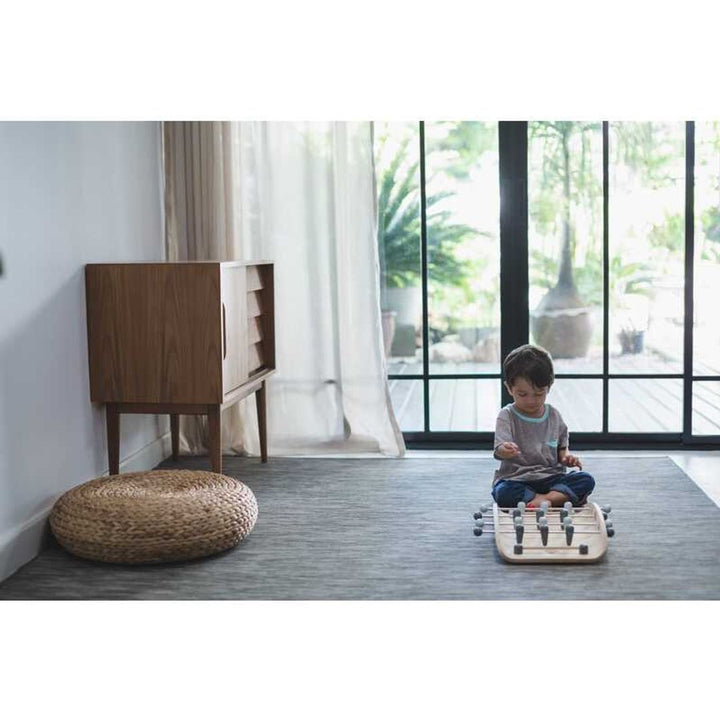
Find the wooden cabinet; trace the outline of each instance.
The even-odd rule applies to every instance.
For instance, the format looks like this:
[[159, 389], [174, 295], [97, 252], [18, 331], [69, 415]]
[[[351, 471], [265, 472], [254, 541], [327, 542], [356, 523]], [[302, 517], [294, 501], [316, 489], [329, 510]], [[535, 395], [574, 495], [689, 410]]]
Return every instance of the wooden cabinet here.
[[122, 413], [170, 413], [173, 457], [178, 458], [178, 417], [182, 414], [204, 414], [208, 416], [211, 466], [215, 472], [221, 472], [220, 410], [256, 392], [262, 461], [267, 462], [265, 382], [275, 369], [273, 265], [269, 263], [211, 262], [166, 263], [86, 264], [86, 297], [91, 401], [106, 403], [110, 475], [119, 473], [119, 426]]

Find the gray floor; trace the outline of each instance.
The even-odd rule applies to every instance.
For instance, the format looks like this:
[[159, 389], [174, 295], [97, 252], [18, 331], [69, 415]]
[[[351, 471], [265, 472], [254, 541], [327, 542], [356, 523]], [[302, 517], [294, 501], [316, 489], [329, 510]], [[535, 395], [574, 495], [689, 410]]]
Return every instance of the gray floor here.
[[[657, 451], [577, 451], [583, 460], [590, 463], [597, 459], [608, 458], [619, 458], [636, 459], [650, 457], [669, 457], [691, 479], [695, 482], [698, 486], [716, 505], [720, 506], [720, 450], [716, 451], [673, 451], [669, 452]], [[466, 458], [470, 457], [490, 459], [493, 453], [487, 451], [418, 451], [412, 450], [407, 452], [407, 458]], [[330, 455], [329, 457], [351, 457], [342, 455]], [[375, 458], [384, 458], [381, 454]]]
[[672, 453], [668, 456], [720, 507], [720, 452], [707, 451], [705, 452], [688, 452]]
[[[577, 453], [587, 462], [603, 458], [619, 458], [635, 459], [649, 457], [669, 457], [716, 505], [720, 506], [720, 451], [690, 451], [685, 450], [668, 452], [660, 451], [581, 451]], [[453, 458], [466, 459], [470, 458], [491, 459], [493, 454], [489, 451], [467, 451], [410, 450], [406, 452], [406, 458]], [[314, 457], [330, 458], [387, 459], [382, 454], [369, 455], [368, 453], [351, 455], [337, 453]]]
[[[246, 482], [257, 495], [261, 513], [253, 533], [236, 549], [205, 560], [152, 567], [110, 566], [76, 559], [55, 545], [0, 586], [0, 599], [396, 599], [500, 599], [570, 600], [589, 599], [720, 599], [720, 508], [668, 457], [585, 455], [586, 467], [597, 477], [596, 501], [611, 504], [617, 533], [603, 562], [590, 566], [509, 566], [499, 559], [491, 536], [473, 537], [471, 514], [488, 495], [488, 479], [497, 463], [481, 457], [423, 457], [413, 453], [407, 460], [328, 458], [272, 458], [266, 466], [250, 458], [225, 458], [225, 472]], [[185, 459], [179, 465], [206, 470], [206, 458]]]

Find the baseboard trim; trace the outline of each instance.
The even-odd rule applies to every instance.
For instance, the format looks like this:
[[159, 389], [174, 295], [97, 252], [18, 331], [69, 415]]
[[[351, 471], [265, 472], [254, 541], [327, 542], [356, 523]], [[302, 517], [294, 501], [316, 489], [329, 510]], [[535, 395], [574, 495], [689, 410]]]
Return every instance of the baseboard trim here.
[[[51, 538], [51, 534], [47, 520], [54, 504], [54, 500], [16, 528], [9, 531], [0, 539], [0, 583], [6, 579], [39, 554]], [[120, 462], [120, 472], [138, 472], [152, 469], [171, 454], [171, 444], [170, 433], [166, 433], [126, 458]], [[107, 467], [102, 474], [108, 475]]]
[[15, 529], [8, 532], [0, 541], [0, 583], [14, 573], [21, 567], [38, 555], [48, 542], [50, 530], [47, 522], [53, 503], [49, 503], [44, 509], [36, 513], [27, 521]]

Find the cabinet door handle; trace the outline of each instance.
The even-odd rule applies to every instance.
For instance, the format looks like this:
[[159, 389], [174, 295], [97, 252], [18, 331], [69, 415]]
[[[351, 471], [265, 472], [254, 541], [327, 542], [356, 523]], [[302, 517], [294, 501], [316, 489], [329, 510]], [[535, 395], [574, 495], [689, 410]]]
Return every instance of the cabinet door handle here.
[[223, 359], [225, 359], [227, 354], [227, 349], [226, 326], [226, 310], [225, 305], [226, 304], [222, 303], [222, 315], [223, 347]]

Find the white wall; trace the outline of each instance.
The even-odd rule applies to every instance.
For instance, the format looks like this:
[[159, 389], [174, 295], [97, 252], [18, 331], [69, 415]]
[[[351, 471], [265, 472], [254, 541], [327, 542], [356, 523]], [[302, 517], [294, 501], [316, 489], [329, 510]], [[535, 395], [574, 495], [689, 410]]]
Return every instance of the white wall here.
[[[128, 261], [156, 261], [164, 259], [160, 132], [159, 123], [84, 123], [0, 122], [0, 252], [5, 270], [0, 280], [0, 581], [37, 554], [51, 504], [67, 489], [108, 472], [104, 408], [90, 404], [89, 392], [84, 279], [84, 264], [91, 262]], [[162, 459], [167, 418], [124, 415], [121, 421], [121, 470], [146, 469]]]

